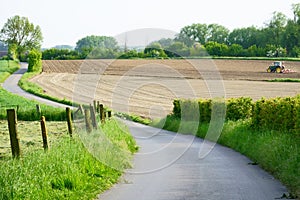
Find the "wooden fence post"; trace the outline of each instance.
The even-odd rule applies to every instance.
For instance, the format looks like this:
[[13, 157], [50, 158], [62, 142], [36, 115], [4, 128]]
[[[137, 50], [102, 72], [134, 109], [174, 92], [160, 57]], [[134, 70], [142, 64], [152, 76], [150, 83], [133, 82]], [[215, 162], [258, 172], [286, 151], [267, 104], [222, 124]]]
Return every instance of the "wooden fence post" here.
[[101, 102], [97, 101], [97, 110], [96, 108], [98, 114], [99, 112], [100, 114], [100, 103]]
[[17, 131], [17, 118], [15, 109], [8, 109], [7, 112], [8, 127], [9, 129], [10, 139], [12, 152], [12, 156], [15, 158], [19, 158], [21, 153], [20, 147], [18, 134]]
[[72, 126], [72, 122], [71, 109], [68, 107], [66, 107], [66, 112], [67, 120], [68, 130], [70, 137], [72, 137], [73, 131]]
[[94, 111], [96, 114], [97, 110], [97, 101], [95, 100], [94, 99], [93, 104]]
[[84, 109], [85, 116], [86, 130], [89, 134], [90, 133], [92, 132], [92, 127], [90, 115], [90, 110], [88, 109]]
[[90, 110], [92, 122], [93, 128], [97, 130], [97, 123], [95, 111], [94, 107], [90, 104]]
[[41, 113], [41, 109], [39, 104], [36, 104], [36, 110], [40, 117]]
[[46, 124], [45, 117], [43, 116], [41, 116], [41, 129], [42, 133], [43, 145], [44, 150], [46, 150], [50, 147], [48, 145], [47, 134]]
[[105, 123], [105, 114], [103, 104], [100, 104], [100, 117], [101, 123]]

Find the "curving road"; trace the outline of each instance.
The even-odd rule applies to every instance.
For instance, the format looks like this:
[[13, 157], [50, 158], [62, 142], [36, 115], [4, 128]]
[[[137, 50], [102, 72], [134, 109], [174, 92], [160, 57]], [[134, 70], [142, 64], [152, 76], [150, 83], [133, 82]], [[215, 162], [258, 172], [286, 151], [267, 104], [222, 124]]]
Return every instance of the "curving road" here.
[[24, 97], [28, 99], [35, 100], [41, 103], [49, 105], [55, 107], [67, 107], [67, 105], [51, 101], [34, 95], [27, 92], [21, 89], [18, 85], [18, 83], [22, 76], [27, 70], [28, 68], [28, 64], [26, 63], [21, 62], [21, 66], [19, 70], [14, 73], [8, 78], [6, 80], [3, 84], [3, 88], [10, 92]]
[[202, 159], [198, 157], [200, 146], [204, 140], [188, 135], [182, 135], [130, 122], [126, 122], [140, 147], [140, 152], [134, 157], [134, 168], [130, 170], [126, 173], [121, 181], [110, 190], [99, 196], [99, 199], [106, 200], [129, 200], [133, 199], [146, 200], [269, 200], [281, 198], [287, 191], [283, 185], [269, 174], [256, 165], [252, 165], [250, 160], [246, 157], [228, 148], [218, 145], [206, 157]]
[[[246, 200], [265, 200], [280, 199], [287, 190], [281, 183], [256, 165], [248, 164], [252, 161], [240, 154], [228, 148], [216, 144], [214, 148], [205, 158], [200, 159], [198, 155], [203, 140], [189, 135], [182, 135], [155, 128], [150, 127], [131, 122], [125, 121], [140, 147], [140, 151], [134, 156], [134, 167], [126, 172], [121, 181], [112, 188], [99, 196], [98, 198], [104, 200], [132, 200], [136, 199], [143, 200]], [[66, 107], [66, 105], [60, 104], [34, 96], [20, 89], [17, 84], [23, 73], [27, 72], [27, 64], [21, 62], [21, 68], [6, 80], [3, 86], [6, 90], [29, 99], [33, 99], [49, 105], [60, 107]]]

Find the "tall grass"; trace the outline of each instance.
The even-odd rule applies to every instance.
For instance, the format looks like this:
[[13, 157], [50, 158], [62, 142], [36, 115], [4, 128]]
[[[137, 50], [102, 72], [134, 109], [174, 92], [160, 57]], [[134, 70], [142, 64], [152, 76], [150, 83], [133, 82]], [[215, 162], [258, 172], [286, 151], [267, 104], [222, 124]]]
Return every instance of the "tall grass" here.
[[0, 72], [7, 72], [11, 74], [17, 70], [18, 70], [20, 66], [19, 67], [19, 63], [16, 61], [9, 60], [9, 61], [4, 60], [0, 60]]
[[66, 117], [65, 110], [61, 108], [56, 108], [49, 106], [45, 105], [33, 100], [29, 100], [9, 92], [0, 87], [0, 119], [6, 119], [6, 109], [13, 108], [17, 110], [18, 119], [28, 121], [33, 121], [38, 120], [40, 119], [40, 115], [38, 112], [37, 114], [36, 105], [40, 104], [41, 110], [41, 114], [46, 117], [46, 120], [57, 121], [67, 120], [66, 119]]
[[[56, 140], [47, 152], [42, 150], [37, 150], [26, 153], [20, 160], [4, 160], [0, 161], [0, 199], [66, 199], [94, 199], [97, 195], [110, 187], [117, 182], [124, 169], [130, 166], [131, 156], [137, 149], [135, 142], [129, 133], [128, 129], [124, 129], [123, 125], [111, 118], [101, 129], [102, 134], [122, 152], [127, 152], [120, 155], [108, 151], [96, 152], [98, 151], [91, 152], [89, 148], [86, 148], [86, 143], [75, 134], [72, 139], [66, 136], [61, 137], [60, 140]], [[105, 141], [95, 140], [95, 135], [101, 132], [94, 131], [92, 135], [81, 131], [80, 136], [93, 141], [93, 145], [101, 147], [106, 145]], [[112, 166], [106, 164], [111, 161], [119, 163], [120, 168], [116, 169]], [[104, 157], [106, 162], [100, 159]]]

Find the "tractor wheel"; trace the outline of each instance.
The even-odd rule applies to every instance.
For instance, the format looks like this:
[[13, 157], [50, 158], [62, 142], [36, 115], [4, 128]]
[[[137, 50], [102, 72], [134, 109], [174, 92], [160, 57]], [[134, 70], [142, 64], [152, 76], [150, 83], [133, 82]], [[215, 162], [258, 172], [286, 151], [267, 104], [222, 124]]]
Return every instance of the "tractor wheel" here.
[[269, 67], [267, 70], [268, 73], [271, 73], [271, 69]]
[[276, 73], [281, 73], [281, 68], [279, 67], [277, 68], [276, 69]]

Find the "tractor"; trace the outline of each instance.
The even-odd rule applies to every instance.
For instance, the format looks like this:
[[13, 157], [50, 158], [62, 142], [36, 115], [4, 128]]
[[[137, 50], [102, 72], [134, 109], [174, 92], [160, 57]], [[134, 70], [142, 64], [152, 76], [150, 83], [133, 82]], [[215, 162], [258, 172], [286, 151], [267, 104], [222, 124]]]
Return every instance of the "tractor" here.
[[269, 73], [273, 72], [273, 73], [277, 72], [275, 73], [283, 73], [285, 67], [284, 66], [282, 62], [280, 61], [277, 61], [273, 62], [273, 65], [271, 65], [267, 68], [267, 72]]

